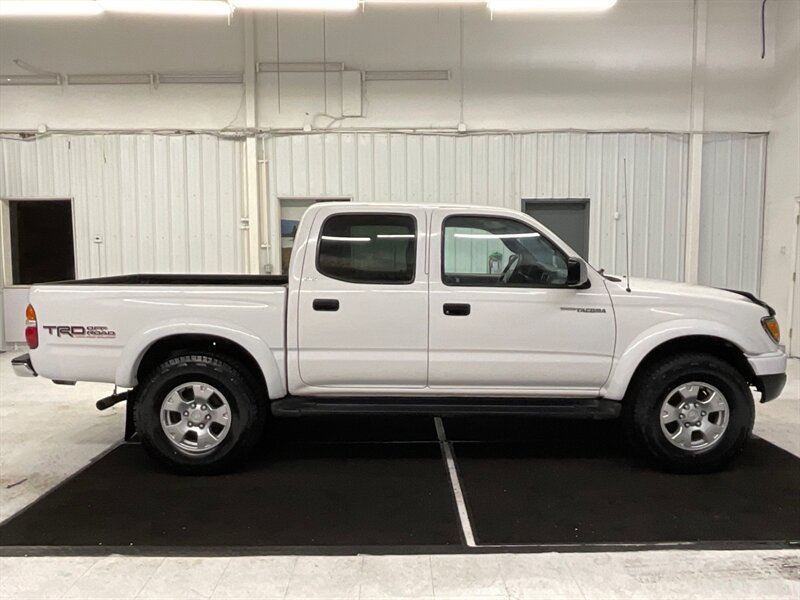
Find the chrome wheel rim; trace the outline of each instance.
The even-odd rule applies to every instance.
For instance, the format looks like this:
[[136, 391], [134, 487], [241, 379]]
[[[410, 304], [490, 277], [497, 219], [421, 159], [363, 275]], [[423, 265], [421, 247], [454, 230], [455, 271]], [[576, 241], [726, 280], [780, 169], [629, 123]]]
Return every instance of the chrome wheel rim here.
[[729, 423], [730, 411], [727, 399], [716, 387], [704, 382], [689, 382], [678, 387], [668, 394], [662, 404], [660, 414], [660, 424], [663, 434], [670, 443], [684, 451], [693, 452], [705, 451], [715, 445], [723, 438]]
[[212, 451], [223, 441], [230, 431], [231, 419], [230, 406], [225, 396], [216, 388], [206, 383], [198, 382], [187, 382], [173, 389], [165, 398], [161, 406], [160, 417], [162, 429], [172, 445], [184, 454], [195, 455], [205, 454]]

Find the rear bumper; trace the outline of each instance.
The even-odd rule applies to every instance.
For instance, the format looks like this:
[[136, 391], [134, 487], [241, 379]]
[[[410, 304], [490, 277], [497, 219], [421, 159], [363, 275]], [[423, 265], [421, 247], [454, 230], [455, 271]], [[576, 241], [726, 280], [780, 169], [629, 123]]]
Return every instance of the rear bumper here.
[[11, 362], [14, 373], [18, 376], [23, 377], [35, 377], [38, 375], [33, 367], [29, 354], [26, 354], [13, 358]]

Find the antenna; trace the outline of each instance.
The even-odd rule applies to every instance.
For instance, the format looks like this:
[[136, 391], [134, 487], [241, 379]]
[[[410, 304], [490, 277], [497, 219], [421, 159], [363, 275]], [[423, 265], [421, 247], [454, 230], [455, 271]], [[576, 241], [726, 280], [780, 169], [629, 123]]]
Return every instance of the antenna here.
[[631, 292], [630, 279], [630, 239], [629, 235], [630, 229], [629, 225], [628, 194], [627, 167], [627, 159], [623, 159], [624, 189], [625, 217], [625, 242], [626, 264], [626, 277], [627, 285], [626, 290], [629, 294]]

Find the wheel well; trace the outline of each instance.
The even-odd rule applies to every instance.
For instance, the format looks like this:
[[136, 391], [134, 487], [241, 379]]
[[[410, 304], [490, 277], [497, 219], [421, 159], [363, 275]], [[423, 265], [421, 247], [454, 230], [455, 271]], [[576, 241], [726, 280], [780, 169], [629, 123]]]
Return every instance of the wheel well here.
[[653, 349], [641, 362], [637, 368], [631, 381], [635, 381], [650, 365], [671, 356], [689, 353], [702, 353], [709, 354], [727, 362], [741, 372], [749, 384], [756, 385], [757, 379], [753, 370], [742, 351], [735, 345], [726, 340], [712, 336], [686, 336], [667, 341]]
[[263, 372], [257, 362], [249, 352], [238, 344], [229, 340], [218, 336], [197, 334], [182, 334], [162, 338], [148, 348], [140, 361], [137, 371], [137, 381], [141, 381], [143, 376], [162, 362], [176, 356], [194, 352], [209, 353], [232, 360], [245, 369], [266, 391], [266, 383]]

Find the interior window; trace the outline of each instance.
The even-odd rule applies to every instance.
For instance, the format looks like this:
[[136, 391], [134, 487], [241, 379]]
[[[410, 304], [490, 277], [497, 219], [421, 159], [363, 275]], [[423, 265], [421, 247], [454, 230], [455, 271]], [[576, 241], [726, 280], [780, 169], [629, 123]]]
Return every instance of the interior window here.
[[568, 273], [566, 256], [536, 230], [522, 223], [512, 219], [478, 216], [457, 216], [446, 219], [444, 226], [444, 241], [443, 282], [447, 285], [478, 286], [522, 286], [535, 287], [562, 286], [566, 284]]
[[332, 278], [355, 283], [408, 284], [414, 282], [416, 255], [416, 220], [408, 215], [370, 214], [345, 214], [329, 217], [324, 224], [320, 236], [317, 270], [322, 274]]

